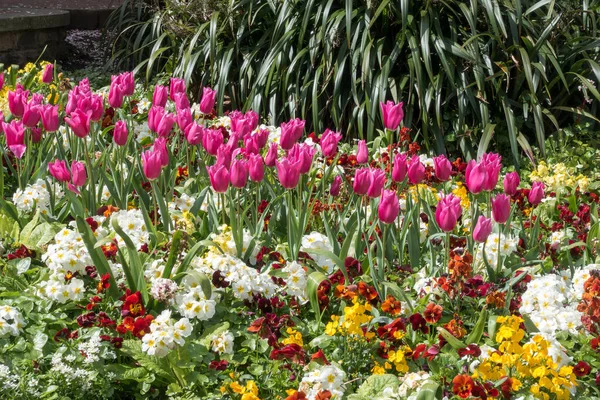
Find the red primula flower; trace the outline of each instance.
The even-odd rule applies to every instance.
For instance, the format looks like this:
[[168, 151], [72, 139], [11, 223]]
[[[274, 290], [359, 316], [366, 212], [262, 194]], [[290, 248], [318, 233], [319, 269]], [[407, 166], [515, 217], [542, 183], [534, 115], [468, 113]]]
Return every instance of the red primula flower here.
[[462, 357], [466, 356], [479, 357], [481, 354], [481, 349], [475, 344], [470, 344], [465, 348], [459, 349], [458, 352], [459, 356]]
[[429, 334], [429, 329], [427, 325], [426, 326], [426, 321], [421, 314], [417, 313], [415, 313], [409, 317], [409, 320], [414, 331], [420, 331], [425, 334]]
[[298, 364], [303, 365], [305, 364], [305, 353], [303, 348], [297, 344], [293, 343], [285, 346], [279, 349], [275, 349], [270, 353], [270, 358], [274, 360], [279, 360], [286, 359]]
[[587, 363], [584, 361], [580, 361], [573, 367], [573, 371], [577, 377], [581, 377], [586, 376], [591, 372], [591, 366]]
[[141, 293], [138, 291], [132, 294], [131, 295], [128, 288], [126, 295], [124, 303], [122, 307], [121, 313], [123, 317], [130, 316], [135, 317], [145, 314], [145, 309], [142, 303]]
[[314, 361], [319, 364], [324, 365], [328, 365], [330, 364], [322, 350], [323, 349], [319, 349], [318, 351], [311, 355], [311, 361]]
[[216, 361], [218, 360], [214, 360], [209, 363], [209, 368], [212, 369], [219, 371], [222, 371], [226, 369], [228, 365], [229, 364], [227, 360], [222, 360]]
[[453, 384], [453, 393], [464, 399], [470, 397], [474, 386], [474, 383], [472, 379], [469, 375], [464, 374], [455, 376], [452, 382]]

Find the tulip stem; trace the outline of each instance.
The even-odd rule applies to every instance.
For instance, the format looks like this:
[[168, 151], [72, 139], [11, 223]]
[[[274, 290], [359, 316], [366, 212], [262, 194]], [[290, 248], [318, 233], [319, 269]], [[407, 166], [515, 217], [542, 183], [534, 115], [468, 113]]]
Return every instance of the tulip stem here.
[[445, 234], [445, 268], [448, 268], [449, 263], [450, 259], [450, 234], [451, 233], [447, 232]]
[[501, 237], [503, 229], [502, 229], [504, 224], [500, 224], [500, 227], [498, 235], [497, 257], [496, 273], [496, 277], [499, 277], [501, 269], [502, 263], [501, 264], [502, 259], [500, 251], [501, 249]]

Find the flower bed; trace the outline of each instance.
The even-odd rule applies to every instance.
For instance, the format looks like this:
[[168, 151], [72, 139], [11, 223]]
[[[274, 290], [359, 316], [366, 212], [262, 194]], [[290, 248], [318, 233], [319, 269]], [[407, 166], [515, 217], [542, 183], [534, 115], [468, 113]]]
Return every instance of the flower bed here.
[[182, 398], [280, 399], [591, 398], [600, 394], [600, 268], [597, 264], [599, 230], [595, 182], [566, 166], [540, 163], [529, 173], [504, 169], [499, 154], [487, 153], [470, 162], [423, 155], [410, 130], [402, 127], [402, 104], [381, 104], [385, 128], [373, 143], [344, 144], [340, 132], [304, 133], [304, 122], [296, 118], [278, 127], [262, 124], [257, 113], [233, 111], [222, 117], [214, 114], [215, 92], [205, 87], [199, 103], [190, 103], [184, 81], [175, 78], [146, 92], [129, 72], [115, 77], [107, 90], [94, 91], [85, 80], [73, 86], [47, 64], [3, 73], [0, 107], [4, 109], [2, 195], [0, 219], [0, 392], [3, 398]]

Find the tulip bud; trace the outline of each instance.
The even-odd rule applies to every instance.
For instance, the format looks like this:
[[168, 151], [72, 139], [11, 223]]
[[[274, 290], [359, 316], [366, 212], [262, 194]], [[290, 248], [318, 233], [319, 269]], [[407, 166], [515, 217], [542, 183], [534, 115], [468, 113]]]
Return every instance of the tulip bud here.
[[86, 137], [89, 133], [90, 129], [90, 120], [87, 114], [79, 109], [76, 109], [71, 115], [71, 117], [66, 117], [65, 120], [72, 130], [74, 134], [78, 137], [82, 138]]
[[338, 144], [342, 137], [340, 133], [336, 132], [326, 129], [322, 135], [320, 141], [321, 151], [324, 157], [332, 157], [336, 155], [338, 148]]
[[532, 183], [532, 187], [528, 195], [528, 200], [532, 205], [536, 205], [540, 203], [544, 197], [544, 183], [542, 182], [537, 181]]
[[200, 112], [204, 114], [210, 114], [214, 108], [216, 92], [212, 89], [208, 87], [203, 87], [203, 93], [202, 98], [200, 104]]
[[248, 161], [248, 167], [250, 179], [255, 182], [259, 182], [263, 180], [264, 176], [264, 165], [263, 158], [258, 154], [250, 154]]
[[421, 162], [419, 157], [415, 155], [410, 160], [407, 172], [408, 178], [410, 183], [414, 185], [420, 183], [425, 177], [425, 167]]
[[398, 153], [394, 158], [393, 166], [392, 171], [392, 180], [395, 182], [403, 182], [406, 177], [408, 168], [407, 161], [407, 155]]
[[44, 69], [44, 71], [42, 77], [42, 81], [43, 83], [48, 84], [52, 83], [54, 76], [54, 65], [52, 64], [47, 64]]
[[276, 165], [276, 163], [278, 156], [278, 147], [277, 143], [271, 143], [271, 144], [267, 153], [265, 157], [265, 165], [269, 167], [272, 167]]
[[43, 127], [46, 132], [54, 132], [58, 130], [59, 123], [58, 116], [58, 106], [53, 106], [48, 104], [41, 107], [41, 115], [42, 123]]
[[386, 179], [386, 175], [384, 171], [380, 169], [373, 169], [371, 172], [371, 179], [369, 187], [367, 191], [367, 195], [371, 198], [375, 198], [381, 196], [381, 193], [385, 184]]
[[492, 210], [492, 215], [495, 221], [500, 224], [504, 224], [508, 219], [510, 215], [511, 207], [510, 201], [510, 197], [504, 194], [500, 194], [491, 200]]
[[246, 161], [237, 159], [233, 159], [231, 162], [230, 175], [230, 181], [233, 187], [239, 188], [243, 188], [246, 184], [248, 176], [248, 169]]
[[84, 185], [86, 181], [87, 177], [86, 169], [84, 163], [76, 161], [73, 161], [71, 165], [72, 182], [76, 187], [80, 187]]
[[382, 112], [383, 120], [383, 124], [386, 129], [392, 130], [396, 130], [401, 122], [404, 116], [403, 106], [403, 102], [396, 104], [391, 101], [387, 101], [386, 103], [381, 102], [380, 104]]
[[70, 173], [66, 166], [65, 160], [56, 160], [56, 161], [48, 163], [48, 169], [50, 174], [57, 180], [62, 182], [66, 182], [70, 181], [71, 177]]
[[229, 173], [226, 167], [222, 165], [216, 165], [207, 167], [208, 172], [211, 185], [215, 191], [215, 192], [222, 193], [226, 192], [229, 185], [230, 179]]
[[169, 163], [169, 156], [167, 148], [166, 139], [162, 138], [157, 138], [154, 143], [153, 146], [153, 151], [158, 154], [160, 161], [161, 167], [167, 166]]
[[187, 142], [192, 146], [200, 144], [203, 140], [204, 128], [196, 123], [192, 123], [188, 126], [187, 131], [185, 135]]
[[224, 140], [223, 135], [220, 130], [216, 129], [205, 129], [202, 138], [202, 144], [207, 153], [211, 155], [217, 155], [218, 149], [222, 145]]
[[329, 191], [332, 196], [337, 197], [340, 193], [342, 181], [342, 179], [340, 175], [336, 175], [334, 178]]
[[282, 186], [287, 189], [292, 189], [296, 187], [298, 183], [300, 175], [300, 161], [292, 162], [288, 158], [284, 157], [280, 162], [276, 160], [276, 166], [279, 180]]
[[372, 178], [371, 171], [367, 168], [361, 168], [356, 170], [354, 179], [353, 184], [353, 189], [356, 194], [361, 195], [366, 195], [371, 184], [371, 176]]
[[305, 121], [296, 118], [286, 123], [282, 123], [280, 128], [281, 128], [280, 146], [285, 150], [290, 150], [294, 145], [302, 136], [305, 124]]
[[384, 190], [378, 207], [378, 214], [379, 218], [382, 222], [387, 224], [391, 224], [395, 221], [399, 214], [400, 207], [398, 198], [396, 192], [392, 190]]
[[519, 174], [516, 172], [511, 172], [507, 174], [506, 175], [504, 181], [504, 190], [506, 194], [510, 196], [514, 196], [517, 192], [519, 184], [520, 186], [520, 181]]
[[448, 232], [452, 231], [455, 227], [462, 213], [462, 209], [460, 205], [460, 199], [451, 194], [440, 199], [436, 208], [435, 218], [438, 225], [443, 231]]
[[142, 165], [144, 173], [147, 179], [151, 181], [157, 179], [160, 175], [162, 166], [161, 161], [161, 154], [155, 150], [148, 150], [142, 153]]
[[164, 108], [166, 105], [168, 98], [168, 91], [167, 87], [159, 85], [157, 85], [154, 90], [153, 95], [152, 105]]
[[113, 132], [113, 140], [117, 145], [122, 146], [126, 144], [128, 139], [128, 131], [127, 126], [125, 121], [121, 120], [120, 120], [115, 123], [115, 126]]
[[360, 140], [359, 139], [357, 152], [356, 159], [359, 164], [364, 164], [368, 162], [368, 151], [367, 147], [366, 142], [365, 140]]
[[171, 78], [170, 81], [170, 88], [169, 93], [171, 101], [175, 101], [175, 95], [178, 93], [186, 93], [186, 87], [185, 82], [183, 79], [175, 78]]
[[448, 159], [443, 155], [434, 158], [435, 175], [441, 182], [449, 180], [452, 172], [452, 165]]
[[478, 219], [477, 223], [475, 227], [472, 235], [474, 240], [481, 243], [485, 242], [492, 231], [492, 222], [490, 218], [486, 218], [485, 216], [481, 215]]

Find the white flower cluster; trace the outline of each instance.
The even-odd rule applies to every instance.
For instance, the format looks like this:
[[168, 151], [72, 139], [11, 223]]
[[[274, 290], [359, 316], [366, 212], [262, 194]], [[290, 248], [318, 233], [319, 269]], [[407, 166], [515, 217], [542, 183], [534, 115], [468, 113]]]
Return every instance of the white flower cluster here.
[[485, 248], [485, 256], [488, 264], [493, 268], [497, 267], [499, 260], [499, 253], [502, 257], [506, 257], [516, 251], [518, 244], [518, 238], [514, 238], [503, 234], [494, 233], [490, 234], [485, 243], [479, 244], [476, 251], [476, 262], [479, 269], [485, 269], [485, 264], [483, 260], [484, 254], [484, 246]]
[[171, 318], [171, 310], [164, 310], [157, 318], [152, 321], [150, 328], [150, 332], [142, 337], [142, 350], [149, 355], [154, 355], [160, 357], [166, 356], [168, 352], [178, 346], [183, 346], [185, 343], [185, 338], [189, 336], [192, 332], [192, 326], [187, 318], [183, 318], [174, 323]]
[[[209, 237], [214, 243], [218, 244], [221, 250], [225, 253], [234, 256], [238, 255], [235, 242], [230, 228], [226, 225], [219, 226], [219, 233], [212, 233]], [[243, 230], [242, 247], [242, 256], [244, 256], [251, 244], [254, 238], [248, 230]], [[254, 247], [248, 259], [252, 265], [256, 265], [256, 257], [261, 249], [259, 245], [255, 240]], [[218, 253], [218, 249], [210, 249], [214, 251]]]
[[84, 358], [84, 363], [89, 364], [99, 361], [101, 358], [108, 359], [112, 359], [116, 358], [116, 354], [112, 351], [108, 350], [102, 348], [102, 341], [100, 337], [100, 331], [95, 331], [92, 335], [87, 341], [83, 341], [78, 345], [78, 349], [80, 353]]
[[583, 293], [583, 284], [589, 277], [589, 271], [598, 267], [592, 264], [576, 271], [570, 280], [570, 271], [565, 271], [561, 275], [551, 274], [540, 276], [535, 276], [527, 285], [527, 290], [522, 296], [522, 303], [519, 311], [523, 314], [528, 316], [542, 334], [553, 335], [558, 331], [568, 331], [576, 335], [581, 325], [581, 313], [576, 309]]
[[562, 247], [561, 246], [565, 243], [565, 238], [567, 237], [566, 233], [562, 230], [558, 231], [552, 232], [548, 239], [548, 241], [553, 249], [558, 250]]
[[150, 291], [151, 296], [156, 300], [160, 302], [165, 302], [169, 303], [174, 298], [177, 291], [178, 287], [177, 283], [170, 279], [162, 278], [158, 278], [153, 281]]
[[333, 251], [333, 249], [329, 242], [328, 236], [313, 231], [308, 235], [304, 235], [302, 238], [301, 247], [301, 251], [309, 253], [317, 265], [329, 274], [333, 273], [335, 264], [332, 260], [325, 256], [319, 254], [311, 253], [311, 250], [320, 250]]
[[2, 338], [10, 335], [13, 336], [18, 336], [22, 332], [22, 328], [26, 326], [26, 322], [18, 309], [9, 305], [0, 305], [0, 338]]
[[[129, 210], [122, 210], [112, 214], [111, 217], [111, 225], [113, 220], [116, 220], [125, 234], [127, 234], [132, 241], [135, 247], [139, 250], [141, 246], [148, 242], [149, 238], [149, 234], [141, 211], [138, 209], [133, 209]], [[121, 237], [117, 234], [115, 236], [118, 242], [118, 245], [125, 247], [125, 243]]]
[[9, 392], [17, 390], [19, 385], [19, 376], [15, 374], [12, 374], [10, 368], [4, 364], [0, 364], [0, 388], [2, 392]]
[[175, 210], [183, 212], [189, 212], [193, 206], [196, 200], [195, 198], [184, 193], [179, 197], [174, 197], [174, 201], [168, 204], [169, 211], [175, 211]]
[[[33, 211], [38, 211], [45, 215], [49, 215], [50, 211], [50, 194], [47, 183], [39, 178], [34, 184], [27, 185], [24, 190], [17, 189], [13, 195], [12, 201], [19, 212], [30, 213]], [[59, 200], [64, 194], [59, 185], [54, 185], [54, 191], [55, 195]]]
[[76, 382], [79, 384], [80, 389], [85, 392], [91, 389], [92, 386], [97, 374], [95, 371], [78, 368], [72, 366], [76, 359], [76, 357], [72, 355], [63, 356], [63, 355], [67, 348], [61, 347], [52, 357], [51, 362], [52, 366], [51, 370], [61, 376], [65, 383], [70, 384]]
[[187, 318], [195, 318], [201, 321], [205, 321], [211, 319], [214, 315], [216, 311], [216, 303], [214, 292], [209, 300], [208, 300], [199, 284], [196, 286], [185, 286], [185, 292], [177, 295], [175, 301], [180, 314]]
[[[261, 273], [255, 269], [247, 266], [243, 261], [236, 257], [228, 254], [222, 254], [215, 250], [211, 250], [202, 257], [197, 257], [192, 261], [191, 265], [194, 270], [200, 273], [206, 274], [210, 279], [215, 271], [219, 271], [225, 281], [231, 284], [232, 290], [235, 297], [241, 300], [247, 300], [252, 298], [253, 294], [260, 294], [268, 299], [276, 295], [277, 287], [267, 272]], [[193, 276], [189, 275], [184, 279], [184, 284], [193, 285]]]
[[308, 400], [315, 400], [320, 391], [330, 391], [333, 399], [341, 399], [344, 393], [344, 389], [343, 385], [345, 377], [345, 372], [339, 368], [333, 365], [326, 365], [324, 366], [320, 366], [304, 375], [298, 389], [306, 394]]
[[148, 138], [152, 139], [152, 133], [149, 128], [147, 122], [139, 123], [138, 123], [134, 121], [133, 124], [133, 129], [137, 142], [140, 143], [146, 138]]
[[306, 288], [307, 282], [307, 275], [302, 265], [295, 261], [291, 262], [287, 262], [285, 266], [282, 270], [287, 275], [285, 279], [286, 283], [286, 292], [290, 295], [296, 296], [302, 303], [306, 303], [308, 299]]
[[221, 354], [233, 354], [234, 337], [232, 333], [227, 330], [213, 336], [211, 340], [211, 349], [215, 352]]
[[394, 400], [399, 399], [416, 400], [421, 388], [424, 384], [429, 382], [430, 376], [427, 372], [423, 371], [415, 372], [408, 373], [401, 378], [401, 382], [402, 382], [398, 388], [386, 388], [383, 392], [383, 398], [380, 400]]
[[144, 276], [152, 283], [157, 279], [161, 278], [163, 274], [165, 266], [163, 259], [153, 260], [149, 265], [147, 263], [145, 266]]
[[36, 295], [43, 297], [62, 304], [66, 303], [68, 300], [73, 301], [79, 301], [84, 297], [85, 289], [83, 280], [76, 278], [71, 278], [68, 283], [64, 283], [64, 280], [56, 278], [40, 282]]

